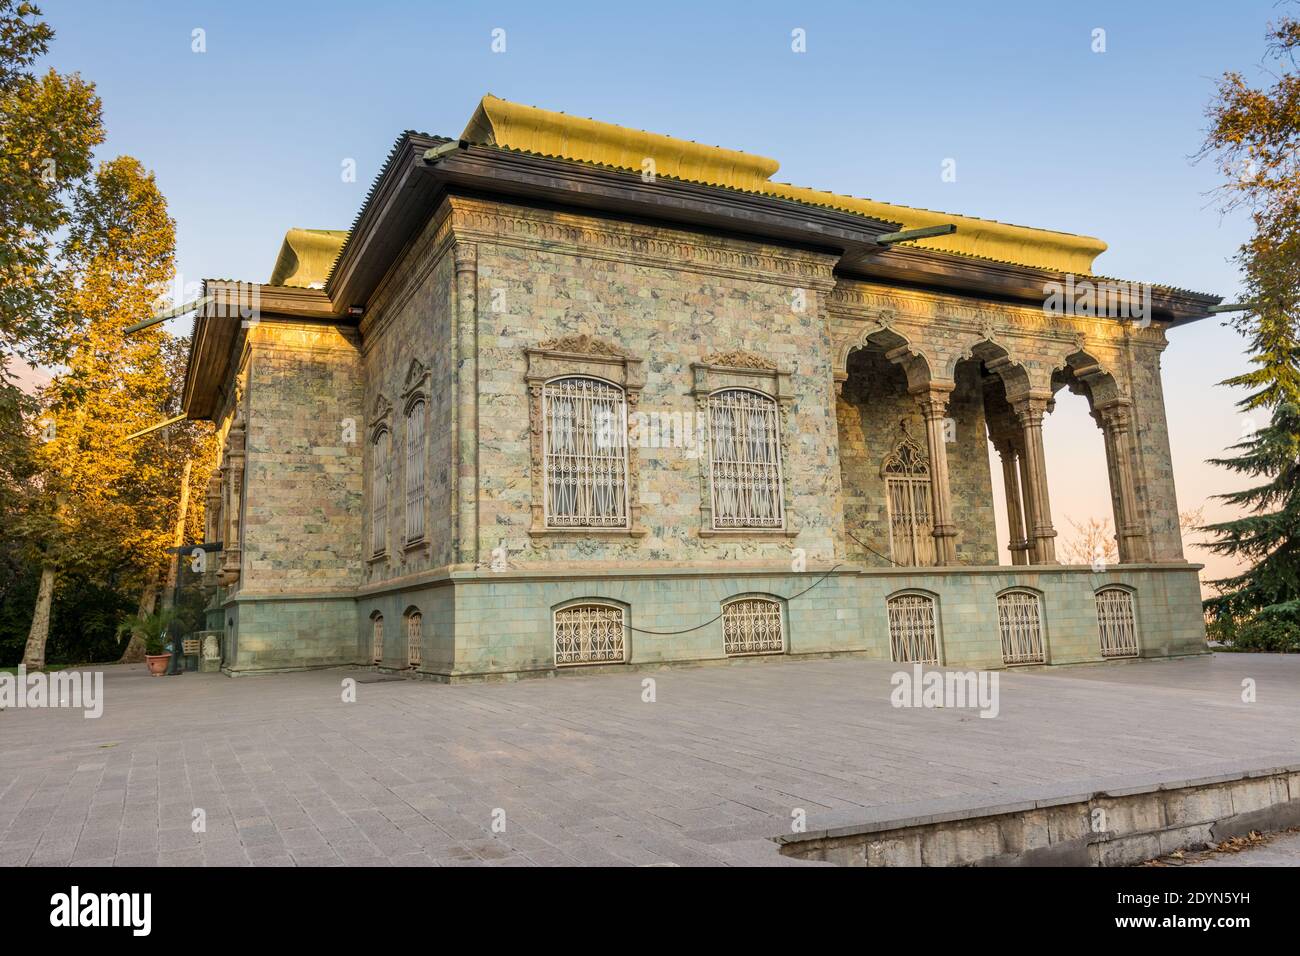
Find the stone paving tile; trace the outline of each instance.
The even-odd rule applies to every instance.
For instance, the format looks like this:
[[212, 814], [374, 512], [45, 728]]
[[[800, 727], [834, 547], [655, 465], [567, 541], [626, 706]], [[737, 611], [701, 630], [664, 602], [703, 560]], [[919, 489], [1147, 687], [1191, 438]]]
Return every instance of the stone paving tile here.
[[[597, 866], [799, 865], [779, 856], [769, 838], [789, 830], [795, 810], [804, 810], [809, 830], [923, 801], [1007, 801], [1022, 793], [1080, 793], [1103, 781], [1159, 772], [1193, 776], [1223, 762], [1300, 763], [1300, 657], [1221, 654], [1204, 658], [1002, 673], [1000, 718], [981, 720], [972, 711], [896, 709], [889, 702], [894, 664], [861, 660], [775, 661], [744, 668], [682, 668], [657, 672], [657, 704], [643, 704], [639, 676], [615, 674], [452, 687], [414, 680], [361, 684], [357, 703], [342, 704], [338, 687], [347, 670], [237, 679], [190, 673], [179, 679], [150, 679], [140, 667], [106, 667], [106, 711], [95, 721], [65, 710], [15, 710], [0, 714], [0, 865]], [[1240, 701], [1242, 678], [1257, 681], [1257, 703]], [[192, 832], [195, 808], [206, 811], [205, 831]], [[1268, 848], [1270, 859], [1289, 853], [1285, 843]], [[493, 832], [501, 810], [506, 830]]]

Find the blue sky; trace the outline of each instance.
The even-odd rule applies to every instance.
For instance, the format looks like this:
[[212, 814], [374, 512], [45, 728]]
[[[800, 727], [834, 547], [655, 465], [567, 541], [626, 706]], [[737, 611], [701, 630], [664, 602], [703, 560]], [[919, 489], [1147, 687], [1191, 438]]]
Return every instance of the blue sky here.
[[[1220, 216], [1209, 193], [1219, 181], [1212, 163], [1194, 164], [1216, 78], [1229, 68], [1259, 79], [1265, 24], [1280, 12], [1271, 0], [1092, 3], [628, 3], [204, 2], [44, 1], [41, 7], [57, 32], [49, 62], [61, 70], [78, 70], [100, 88], [109, 136], [101, 155], [131, 153], [155, 171], [178, 225], [179, 268], [186, 281], [208, 276], [265, 280], [286, 227], [347, 228], [398, 132], [408, 128], [457, 136], [482, 93], [774, 157], [782, 163], [777, 179], [874, 198], [1099, 236], [1111, 245], [1096, 264], [1099, 273], [1235, 295], [1239, 279], [1230, 258], [1249, 230], [1244, 215]], [[1244, 368], [1240, 339], [1211, 319], [1174, 333], [1163, 365], [1181, 507], [1194, 507], [1225, 486], [1224, 474], [1200, 464], [1242, 432], [1231, 393], [1212, 384]], [[1057, 518], [1108, 514], [1099, 435], [1081, 410], [1064, 401], [1046, 431]], [[791, 30], [806, 30], [807, 53], [791, 52]], [[1093, 29], [1106, 30], [1106, 53], [1092, 52]], [[941, 163], [956, 160], [957, 182], [941, 181]], [[505, 30], [506, 52], [492, 53], [492, 30]], [[194, 29], [205, 30], [206, 53], [191, 52]], [[356, 160], [356, 182], [341, 181], [345, 159]], [[1073, 460], [1096, 465], [1084, 479]]]

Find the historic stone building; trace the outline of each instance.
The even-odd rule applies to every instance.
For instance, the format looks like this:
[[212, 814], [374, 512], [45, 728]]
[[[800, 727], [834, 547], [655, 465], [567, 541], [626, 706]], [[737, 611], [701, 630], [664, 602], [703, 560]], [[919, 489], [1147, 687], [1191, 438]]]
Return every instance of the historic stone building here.
[[[208, 541], [223, 546], [210, 571], [226, 673], [363, 663], [451, 679], [752, 656], [849, 654], [977, 668], [1201, 653], [1205, 647], [1197, 575], [1181, 547], [1159, 370], [1168, 328], [1204, 316], [1217, 297], [1100, 279], [1090, 269], [1105, 244], [1095, 239], [858, 199], [774, 182], [776, 161], [485, 98], [459, 140], [403, 133], [348, 232], [291, 230], [268, 284], [208, 280], [195, 328], [184, 402], [188, 416], [217, 423], [224, 451], [208, 486]], [[1040, 429], [1061, 388], [1085, 395], [1105, 442], [1120, 562], [1107, 567], [1059, 564]], [[1001, 458], [1014, 563], [998, 566], [988, 442]], [[956, 232], [902, 242], [893, 233], [949, 224]]]

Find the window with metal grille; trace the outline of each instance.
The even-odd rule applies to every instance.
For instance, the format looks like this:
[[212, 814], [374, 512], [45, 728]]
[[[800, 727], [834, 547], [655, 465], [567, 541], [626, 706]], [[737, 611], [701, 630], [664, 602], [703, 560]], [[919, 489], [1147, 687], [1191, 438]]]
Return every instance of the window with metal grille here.
[[926, 595], [904, 594], [887, 599], [887, 606], [892, 660], [901, 663], [923, 663], [938, 664], [939, 660], [934, 600]]
[[376, 434], [372, 442], [372, 480], [371, 485], [372, 507], [372, 553], [378, 555], [387, 551], [387, 520], [388, 510], [390, 433], [385, 429]]
[[746, 598], [729, 602], [722, 607], [722, 619], [725, 653], [730, 656], [783, 653], [784, 649], [782, 611], [780, 603], [774, 600], [759, 598]]
[[381, 663], [383, 658], [384, 638], [384, 632], [383, 615], [377, 614], [372, 617], [372, 658], [375, 664]]
[[897, 566], [927, 566], [934, 563], [934, 549], [929, 462], [918, 446], [909, 437], [904, 437], [885, 461], [881, 472], [885, 480], [887, 513], [889, 521], [891, 556]]
[[783, 504], [779, 409], [775, 399], [747, 389], [724, 389], [709, 395], [710, 466], [713, 525], [714, 529], [737, 528], [783, 528]]
[[623, 528], [628, 526], [627, 487], [627, 413], [624, 389], [594, 378], [570, 377], [547, 382], [542, 390], [545, 517], [547, 527]]
[[413, 669], [419, 667], [422, 661], [422, 614], [416, 610], [408, 613], [406, 622], [407, 628], [408, 665]]
[[598, 604], [583, 604], [556, 610], [554, 618], [555, 660], [558, 666], [621, 662], [625, 661], [624, 612], [620, 607]]
[[1045, 659], [1042, 633], [1041, 604], [1038, 596], [1032, 592], [1016, 590], [1003, 593], [997, 599], [1003, 661], [1007, 664], [1043, 663]]
[[1138, 652], [1136, 627], [1132, 594], [1123, 588], [1107, 587], [1096, 591], [1095, 596], [1102, 657], [1125, 657], [1136, 656]]
[[411, 405], [406, 415], [406, 466], [405, 541], [409, 543], [423, 540], [425, 533], [425, 433], [426, 405], [422, 399]]

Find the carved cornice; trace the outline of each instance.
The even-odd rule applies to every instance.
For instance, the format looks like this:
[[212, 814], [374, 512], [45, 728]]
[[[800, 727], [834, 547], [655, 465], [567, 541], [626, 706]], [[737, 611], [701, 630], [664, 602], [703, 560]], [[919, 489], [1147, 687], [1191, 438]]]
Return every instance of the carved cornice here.
[[914, 292], [842, 280], [836, 285], [826, 306], [832, 318], [850, 319], [867, 318], [891, 325], [898, 323], [923, 326], [936, 325], [975, 333], [992, 331], [1003, 336], [1026, 336], [1063, 342], [1074, 341], [1081, 335], [1093, 340], [1119, 344], [1126, 338], [1143, 345], [1163, 348], [1167, 341], [1162, 329], [1154, 324], [1146, 328], [1112, 319], [1065, 315], [1052, 315], [1039, 308], [1001, 303], [987, 303], [935, 293]]
[[455, 232], [460, 239], [526, 247], [556, 253], [623, 262], [634, 261], [637, 266], [690, 271], [828, 292], [836, 284], [832, 272], [837, 257], [827, 254], [782, 250], [731, 239], [693, 234], [668, 228], [627, 224], [568, 213], [542, 212], [490, 202], [455, 197], [449, 200], [455, 215]]

